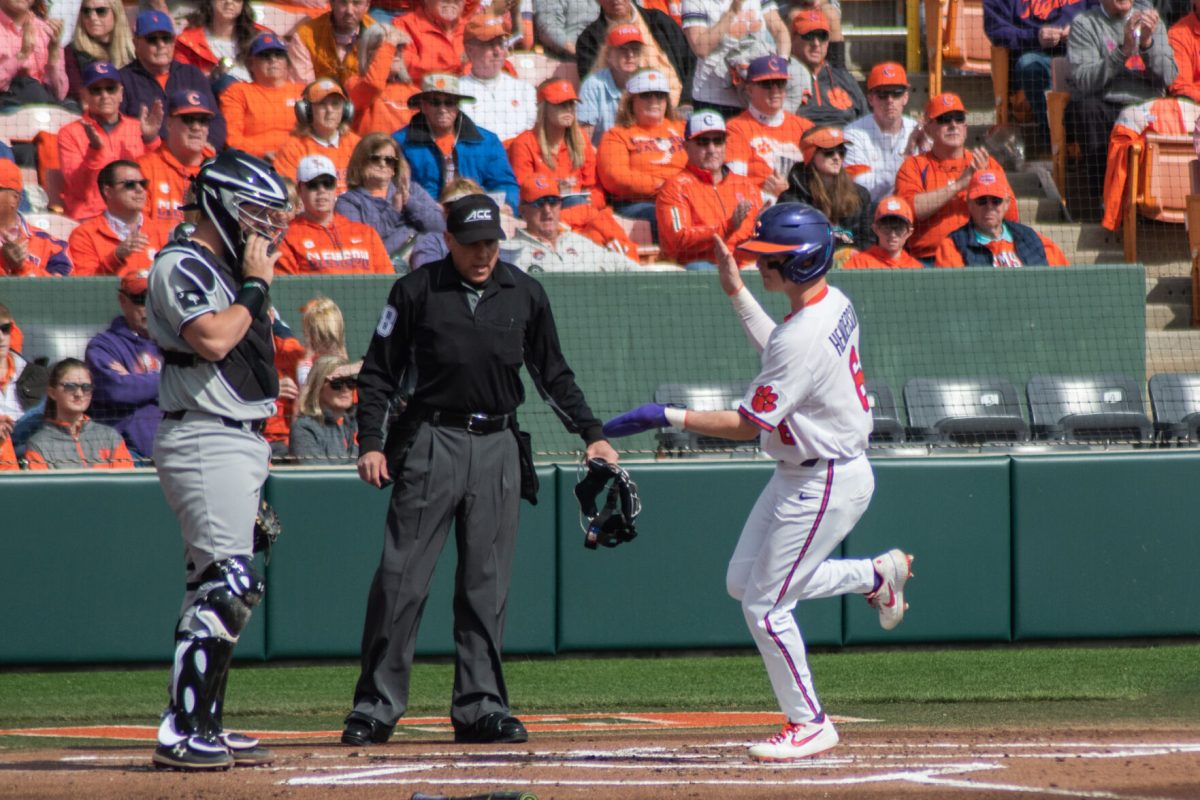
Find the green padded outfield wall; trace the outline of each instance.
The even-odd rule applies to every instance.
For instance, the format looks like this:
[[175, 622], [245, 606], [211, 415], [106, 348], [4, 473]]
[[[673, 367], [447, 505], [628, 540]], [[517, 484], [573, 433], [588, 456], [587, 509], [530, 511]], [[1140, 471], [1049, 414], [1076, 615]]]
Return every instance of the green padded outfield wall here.
[[1200, 460], [1195, 453], [1168, 453], [1046, 458], [1022, 457], [1013, 458], [1013, 496], [1014, 634], [1017, 639], [1087, 637], [1194, 636], [1200, 633], [1200, 603], [1195, 602], [1196, 565], [1200, 563], [1200, 546], [1195, 499], [1200, 480]]
[[[1117, 373], [1144, 380], [1144, 271], [1139, 265], [1009, 270], [899, 270], [833, 271], [829, 278], [853, 299], [861, 319], [862, 355], [867, 378], [890, 385], [903, 410], [902, 389], [907, 378], [1002, 376], [1021, 388], [1034, 372]], [[551, 298], [563, 349], [594, 411], [603, 418], [652, 398], [656, 386], [667, 382], [751, 381], [760, 365], [714, 276], [695, 273], [601, 274], [539, 275]], [[59, 279], [6, 279], [0, 287], [0, 300], [11, 308], [20, 325], [49, 323], [87, 335], [107, 325], [116, 312], [114, 278]], [[272, 287], [272, 300], [284, 319], [299, 333], [299, 308], [317, 293], [332, 297], [344, 310], [350, 354], [364, 353], [394, 278], [383, 276], [281, 277]], [[528, 401], [521, 411], [522, 427], [532, 432], [537, 452], [571, 455], [581, 449], [578, 437], [567, 433], [548, 407], [527, 386]], [[653, 451], [657, 444], [650, 433], [625, 440], [629, 448]], [[778, 320], [786, 309], [782, 295], [766, 295], [764, 305]], [[744, 277], [761, 298], [759, 276], [751, 270]]]

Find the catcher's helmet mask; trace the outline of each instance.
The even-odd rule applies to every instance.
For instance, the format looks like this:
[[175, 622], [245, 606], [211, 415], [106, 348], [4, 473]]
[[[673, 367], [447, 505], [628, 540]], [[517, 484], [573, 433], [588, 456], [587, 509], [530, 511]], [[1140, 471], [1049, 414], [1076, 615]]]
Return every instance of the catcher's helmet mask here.
[[797, 202], [775, 204], [761, 212], [756, 220], [752, 238], [740, 246], [741, 250], [756, 254], [765, 267], [777, 270], [789, 281], [799, 284], [806, 283], [823, 276], [833, 264], [834, 241], [832, 226], [824, 214], [808, 204]]
[[277, 173], [264, 161], [239, 150], [230, 149], [204, 163], [192, 183], [193, 202], [183, 206], [185, 210], [196, 209], [216, 227], [233, 263], [241, 264], [247, 234], [255, 233], [267, 239], [274, 248], [288, 230], [285, 215], [290, 209], [286, 187]]

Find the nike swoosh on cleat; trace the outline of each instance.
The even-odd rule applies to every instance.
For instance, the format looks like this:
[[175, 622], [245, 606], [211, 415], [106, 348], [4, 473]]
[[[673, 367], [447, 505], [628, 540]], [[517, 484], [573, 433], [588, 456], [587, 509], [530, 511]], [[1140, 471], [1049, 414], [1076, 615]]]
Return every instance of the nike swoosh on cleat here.
[[889, 596], [888, 601], [882, 604], [884, 608], [891, 608], [895, 606], [895, 597], [893, 592], [889, 586]]
[[799, 740], [794, 737], [792, 739], [792, 744], [795, 746], [801, 746], [805, 744], [818, 736], [822, 732], [819, 728], [818, 730], [807, 736]]

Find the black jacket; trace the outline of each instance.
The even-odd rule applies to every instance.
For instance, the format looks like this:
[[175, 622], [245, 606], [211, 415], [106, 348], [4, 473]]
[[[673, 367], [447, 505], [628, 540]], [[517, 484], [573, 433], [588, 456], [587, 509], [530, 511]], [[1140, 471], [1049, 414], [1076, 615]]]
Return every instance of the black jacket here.
[[[840, 220], [830, 219], [834, 227], [846, 229], [853, 238], [852, 247], [861, 250], [871, 245], [874, 238], [871, 231], [872, 211], [869, 191], [856, 183], [852, 184], [860, 199], [858, 214]], [[780, 195], [778, 202], [802, 202], [813, 206], [813, 201], [807, 185], [808, 168], [803, 162], [793, 166], [788, 175], [789, 188]]]
[[155, 78], [136, 59], [119, 70], [119, 78], [125, 90], [120, 112], [137, 120], [143, 107], [150, 107], [155, 100], [161, 100], [164, 107], [164, 116], [159, 135], [165, 140], [167, 135], [166, 128], [169, 117], [168, 101], [173, 94], [180, 91], [196, 91], [216, 113], [210, 122], [208, 141], [213, 148], [219, 151], [224, 148], [226, 139], [226, 123], [211, 89], [208, 78], [195, 66], [175, 61], [170, 65], [165, 91]]
[[415, 365], [417, 377], [411, 403], [424, 408], [468, 414], [502, 415], [515, 412], [525, 398], [520, 369], [525, 363], [537, 385], [544, 390], [569, 428], [578, 432], [587, 444], [603, 438], [600, 421], [595, 418], [563, 357], [548, 298], [541, 284], [510, 264], [499, 261], [472, 313], [464, 295], [467, 291], [450, 255], [402, 277], [394, 284], [360, 370], [358, 418], [360, 453], [381, 451], [388, 403], [409, 364]]
[[[696, 59], [681, 28], [670, 16], [653, 9], [646, 9], [634, 4], [635, 10], [641, 14], [658, 46], [662, 49], [672, 64], [682, 84], [681, 104], [691, 102], [691, 86]], [[576, 45], [576, 58], [580, 78], [586, 77], [592, 70], [608, 31], [609, 24], [602, 11], [600, 16], [581, 33]]]

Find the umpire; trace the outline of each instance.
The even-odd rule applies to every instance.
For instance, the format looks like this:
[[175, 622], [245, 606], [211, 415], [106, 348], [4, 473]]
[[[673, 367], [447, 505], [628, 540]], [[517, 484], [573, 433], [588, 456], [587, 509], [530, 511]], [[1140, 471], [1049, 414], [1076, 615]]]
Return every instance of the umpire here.
[[[510, 713], [500, 656], [521, 496], [537, 501], [529, 435], [519, 432], [515, 411], [525, 398], [519, 370], [523, 362], [568, 429], [581, 434], [589, 457], [617, 461], [562, 354], [550, 306], [542, 286], [512, 265], [499, 261], [499, 240], [504, 238], [495, 201], [485, 195], [470, 195], [447, 207], [448, 256], [398, 280], [391, 289], [359, 376], [360, 478], [377, 488], [394, 479], [382, 558], [370, 588], [362, 644], [362, 663], [351, 714], [346, 719], [341, 742], [356, 746], [386, 742], [407, 705], [415, 639], [434, 570], [453, 521], [458, 555], [454, 601], [455, 672], [451, 716], [457, 743], [524, 742], [529, 737], [522, 723]], [[389, 402], [410, 363], [417, 375], [411, 400], [384, 440], [383, 431]]]

